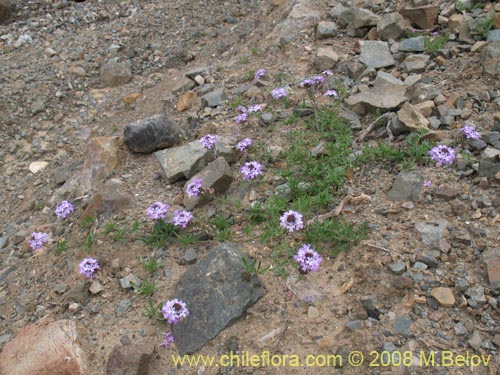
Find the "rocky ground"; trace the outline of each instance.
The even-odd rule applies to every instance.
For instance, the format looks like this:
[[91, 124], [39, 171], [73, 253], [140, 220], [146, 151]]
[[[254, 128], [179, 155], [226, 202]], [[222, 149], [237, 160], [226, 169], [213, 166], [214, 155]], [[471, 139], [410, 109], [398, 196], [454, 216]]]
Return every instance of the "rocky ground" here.
[[[293, 373], [499, 374], [500, 207], [500, 5], [491, 1], [312, 1], [308, 0], [132, 1], [0, 0], [0, 56], [2, 65], [0, 107], [0, 199], [0, 374], [137, 374]], [[170, 355], [180, 353], [219, 355], [232, 351], [296, 355], [303, 359], [309, 354], [340, 354], [345, 364], [337, 368], [175, 366]], [[152, 238], [153, 223], [147, 219], [146, 209], [157, 200], [193, 212], [194, 220], [186, 229]], [[488, 365], [418, 366], [419, 352], [491, 355]], [[173, 297], [183, 298], [192, 314], [174, 329], [146, 313]], [[325, 258], [317, 272], [300, 275], [292, 257], [304, 242], [310, 242]], [[321, 88], [336, 90], [339, 98], [309, 96], [299, 82], [331, 69]], [[304, 212], [305, 230], [287, 234], [277, 224], [282, 213], [290, 209]], [[411, 366], [384, 366], [373, 352], [412, 352]], [[438, 166], [427, 154], [431, 146], [449, 145], [457, 155], [451, 165]], [[347, 124], [331, 133], [312, 127], [318, 106], [335, 117], [324, 123]], [[94, 279], [88, 280], [78, 272], [78, 264], [84, 257], [98, 258], [101, 268]], [[264, 175], [246, 182], [238, 169], [250, 159], [262, 162]], [[262, 113], [238, 125], [239, 105], [263, 104]], [[27, 244], [33, 231], [48, 233], [50, 239], [41, 251], [33, 252]], [[199, 176], [204, 182], [205, 193], [196, 199], [185, 195], [185, 185]], [[64, 198], [76, 208], [64, 221], [54, 214], [54, 207]], [[208, 133], [220, 136], [215, 151], [202, 148], [198, 139]], [[360, 367], [351, 367], [346, 360], [352, 350], [362, 351], [367, 361]], [[243, 255], [271, 268], [261, 273], [239, 262]], [[255, 142], [246, 154], [236, 150], [234, 144], [247, 136]], [[176, 341], [168, 350], [160, 346], [164, 332], [172, 330]], [[325, 199], [313, 190], [322, 180], [331, 184]], [[481, 138], [465, 139], [463, 125], [474, 126]], [[274, 99], [271, 93], [277, 86], [287, 89], [287, 98]], [[258, 68], [267, 70], [262, 79], [253, 78]], [[25, 349], [34, 343], [44, 351]], [[318, 174], [322, 164], [333, 167]]]

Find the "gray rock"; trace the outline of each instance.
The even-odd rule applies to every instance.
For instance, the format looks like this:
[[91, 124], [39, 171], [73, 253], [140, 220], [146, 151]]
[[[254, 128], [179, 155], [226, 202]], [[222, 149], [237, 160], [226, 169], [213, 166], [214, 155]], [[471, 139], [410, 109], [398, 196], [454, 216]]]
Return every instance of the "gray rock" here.
[[480, 157], [480, 160], [482, 160], [490, 162], [499, 162], [500, 160], [499, 155], [500, 157], [500, 150], [488, 146], [482, 153]]
[[495, 289], [500, 289], [500, 248], [487, 249], [489, 250], [484, 251], [483, 256], [484, 262], [486, 263], [490, 288]]
[[350, 331], [354, 331], [361, 327], [362, 323], [362, 321], [360, 320], [354, 320], [346, 323], [345, 327]]
[[[422, 263], [428, 267], [432, 268], [436, 268], [439, 266], [439, 262], [436, 258], [436, 256], [433, 256], [431, 251], [430, 251], [426, 253], [418, 253], [416, 257], [417, 263]], [[440, 256], [439, 252], [437, 252], [437, 256]]]
[[393, 85], [385, 85], [381, 87], [377, 87], [361, 92], [346, 99], [345, 102], [350, 108], [352, 110], [358, 114], [364, 114], [367, 112], [373, 112], [377, 109], [384, 110], [393, 110], [409, 99], [405, 96], [406, 90], [405, 86]]
[[9, 244], [12, 245], [17, 245], [20, 243], [24, 241], [28, 234], [28, 232], [24, 230], [20, 230], [9, 236]]
[[483, 74], [497, 78], [500, 77], [500, 41], [496, 41], [489, 43], [483, 51], [481, 62], [483, 70]]
[[396, 274], [397, 275], [403, 274], [406, 270], [406, 263], [404, 262], [395, 262], [397, 263], [392, 263], [388, 265], [388, 266], [392, 273]]
[[500, 162], [493, 162], [485, 160], [480, 160], [479, 163], [478, 171], [479, 175], [484, 177], [495, 178], [495, 175], [500, 172]]
[[332, 37], [336, 36], [337, 32], [336, 24], [334, 22], [328, 21], [323, 21], [318, 23], [317, 28], [317, 37], [320, 39]]
[[[323, 156], [327, 154], [327, 151], [325, 147], [325, 143], [327, 143], [323, 140], [319, 140], [321, 141], [312, 149], [310, 151], [311, 156], [314, 157]], [[287, 184], [283, 184], [287, 186], [289, 185]], [[282, 186], [284, 185], [279, 185]], [[289, 191], [289, 186], [288, 189]]]
[[468, 303], [471, 307], [476, 308], [483, 306], [487, 301], [485, 296], [484, 289], [485, 288], [478, 284], [476, 284], [466, 293], [471, 297], [468, 299]]
[[135, 287], [132, 285], [140, 286], [141, 284], [141, 280], [136, 276], [132, 274], [130, 274], [125, 277], [119, 279], [120, 284], [121, 288], [126, 289], [130, 289]]
[[104, 287], [102, 285], [99, 281], [95, 280], [96, 281], [93, 281], [89, 288], [90, 293], [96, 295], [103, 291], [104, 291]]
[[359, 44], [360, 44], [361, 52], [359, 61], [369, 67], [377, 69], [380, 68], [394, 65], [395, 62], [390, 52], [389, 47], [387, 42], [375, 41], [360, 41]]
[[84, 217], [91, 217], [109, 218], [131, 206], [135, 201], [134, 197], [125, 190], [125, 185], [123, 181], [116, 179], [111, 179], [104, 184], [92, 197], [84, 212]]
[[428, 130], [429, 121], [425, 117], [420, 111], [419, 109], [407, 102], [402, 107], [397, 113], [398, 119], [406, 130], [409, 131]]
[[420, 36], [418, 37], [410, 38], [402, 40], [400, 43], [399, 47], [399, 51], [408, 52], [422, 52], [426, 50], [425, 42], [425, 38], [424, 36]]
[[201, 144], [199, 140], [196, 140], [183, 146], [163, 150], [155, 152], [156, 157], [165, 172], [168, 183], [173, 183], [183, 178], [189, 179], [204, 168], [208, 163], [214, 160], [214, 155], [213, 151], [207, 149]]
[[184, 198], [183, 202], [186, 209], [191, 210], [197, 207], [199, 207], [213, 200], [214, 196], [227, 192], [234, 180], [232, 171], [229, 165], [223, 157], [219, 157], [214, 161], [210, 163], [200, 172], [192, 177], [187, 183], [199, 178], [202, 180], [202, 186], [205, 192], [195, 197], [189, 196], [188, 194], [184, 194]]
[[409, 201], [416, 202], [420, 200], [422, 192], [423, 177], [419, 170], [414, 170], [412, 171], [403, 171], [399, 173], [393, 185], [391, 190], [388, 194], [388, 198], [392, 201]]
[[393, 85], [403, 85], [404, 83], [400, 80], [393, 76], [392, 74], [379, 70], [377, 74], [376, 78], [374, 82], [374, 86]]
[[0, 237], [0, 249], [4, 249], [2, 248], [6, 247], [7, 243], [8, 243], [9, 237], [8, 235], [2, 235], [4, 236]]
[[[340, 17], [342, 13], [343, 13], [348, 9], [343, 5], [344, 4], [338, 3], [330, 10], [329, 14], [331, 18], [336, 19]], [[342, 26], [346, 26], [346, 23], [343, 23]]]
[[410, 8], [404, 8], [399, 11], [401, 15], [410, 19], [412, 23], [422, 29], [429, 29], [433, 28], [439, 13], [439, 6], [433, 5], [426, 6], [421, 6]]
[[265, 126], [272, 124], [274, 119], [272, 113], [267, 112], [263, 112], [259, 118], [259, 124]]
[[87, 300], [89, 296], [89, 292], [90, 282], [86, 281], [87, 282], [83, 282], [79, 283], [75, 286], [66, 292], [63, 297], [64, 297], [63, 300], [68, 303], [75, 302], [82, 304], [83, 303]]
[[110, 60], [101, 67], [100, 74], [100, 78], [104, 85], [110, 87], [114, 87], [122, 85], [127, 83], [131, 80], [132, 76], [131, 68], [129, 63], [122, 62], [118, 62], [114, 60]]
[[500, 41], [500, 29], [493, 29], [495, 30], [490, 30], [487, 35], [487, 41], [489, 42]]
[[249, 307], [253, 305], [263, 294], [262, 286], [256, 275], [247, 275], [241, 261], [244, 255], [236, 244], [226, 243], [218, 246], [210, 251], [203, 259], [199, 260], [196, 264], [183, 274], [176, 288], [174, 296], [185, 302], [190, 312], [190, 316], [185, 320], [172, 327], [176, 347], [181, 355], [193, 353], [203, 347], [208, 341], [213, 339], [225, 328], [241, 317]]
[[331, 69], [339, 59], [338, 55], [332, 47], [328, 46], [324, 47], [319, 47], [316, 54], [315, 65], [317, 69], [321, 71]]
[[440, 119], [434, 116], [433, 116], [429, 118], [428, 117], [429, 125], [432, 129], [438, 129], [440, 127], [441, 123]]
[[188, 70], [184, 75], [194, 80], [196, 76], [201, 76], [205, 78], [209, 76], [213, 73], [215, 72], [215, 67], [211, 66], [203, 66], [199, 67], [193, 67]]
[[361, 130], [362, 128], [360, 120], [358, 115], [354, 112], [346, 108], [342, 107], [339, 116], [345, 120], [350, 125], [351, 129], [356, 130]]
[[397, 40], [402, 34], [405, 27], [405, 21], [403, 17], [397, 12], [393, 12], [382, 15], [377, 24], [377, 33], [380, 38], [387, 41], [390, 39]]
[[291, 189], [288, 183], [284, 183], [284, 184], [279, 185], [275, 188], [274, 193], [276, 195], [282, 198], [287, 199], [291, 199]]
[[192, 89], [196, 86], [196, 83], [192, 80], [187, 77], [183, 76], [182, 76], [174, 86], [172, 89], [172, 94], [175, 95], [179, 95], [188, 91]]
[[468, 341], [469, 344], [474, 350], [479, 351], [481, 347], [482, 339], [478, 330], [475, 329], [472, 334], [469, 340]]
[[16, 1], [12, 0], [0, 0], [0, 24], [6, 23], [14, 13], [16, 9]]
[[481, 139], [474, 139], [469, 142], [470, 146], [476, 150], [481, 150], [486, 148], [487, 146], [486, 142], [485, 142]]
[[224, 88], [218, 88], [206, 94], [201, 97], [203, 104], [206, 107], [211, 107], [213, 108], [218, 106], [223, 102], [224, 98]]
[[194, 249], [190, 247], [185, 252], [182, 259], [181, 260], [181, 264], [186, 265], [190, 265], [196, 263], [197, 259], [197, 253]]
[[454, 327], [455, 334], [458, 336], [462, 336], [467, 334], [468, 333], [467, 330], [465, 326], [462, 322], [459, 322], [455, 324]]
[[165, 115], [157, 115], [134, 122], [126, 125], [124, 129], [124, 142], [130, 151], [140, 153], [148, 153], [156, 150], [173, 146], [179, 139], [180, 135], [180, 129], [178, 125], [171, 120]]
[[7, 266], [7, 267], [0, 269], [0, 284], [7, 278], [10, 273], [16, 270], [16, 267], [14, 266]]
[[365, 27], [376, 26], [379, 20], [379, 17], [368, 9], [360, 8], [352, 8], [352, 26], [356, 29]]
[[120, 345], [115, 346], [109, 356], [106, 366], [107, 375], [149, 375], [149, 364], [153, 355], [153, 346], [150, 347], [134, 345], [133, 344], [124, 346]]
[[443, 249], [444, 245], [446, 230], [447, 232], [448, 222], [445, 220], [435, 220], [437, 221], [423, 222], [415, 222], [415, 229], [420, 233], [424, 246], [428, 247], [432, 249]]
[[427, 264], [426, 264], [422, 262], [416, 262], [415, 264], [414, 262], [413, 268], [417, 270], [426, 270], [428, 268]]
[[413, 321], [407, 314], [396, 319], [394, 323], [394, 333], [397, 334], [404, 334], [408, 333], [408, 331], [413, 323]]
[[116, 311], [117, 316], [120, 317], [126, 316], [127, 311], [128, 309], [131, 305], [131, 300], [129, 299], [122, 299], [120, 301]]
[[430, 56], [429, 55], [413, 54], [414, 55], [409, 55], [403, 62], [403, 64], [405, 68], [408, 73], [419, 73], [424, 71], [428, 62], [430, 58]]

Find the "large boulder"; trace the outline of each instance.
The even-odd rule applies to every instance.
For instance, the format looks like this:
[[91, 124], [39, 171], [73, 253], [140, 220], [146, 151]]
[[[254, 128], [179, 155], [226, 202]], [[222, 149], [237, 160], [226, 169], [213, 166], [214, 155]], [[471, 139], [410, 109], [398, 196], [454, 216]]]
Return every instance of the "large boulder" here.
[[170, 147], [178, 141], [180, 136], [180, 129], [178, 125], [171, 120], [165, 114], [160, 114], [131, 123], [126, 125], [124, 131], [124, 142], [130, 151], [138, 153], [148, 153], [160, 149]]

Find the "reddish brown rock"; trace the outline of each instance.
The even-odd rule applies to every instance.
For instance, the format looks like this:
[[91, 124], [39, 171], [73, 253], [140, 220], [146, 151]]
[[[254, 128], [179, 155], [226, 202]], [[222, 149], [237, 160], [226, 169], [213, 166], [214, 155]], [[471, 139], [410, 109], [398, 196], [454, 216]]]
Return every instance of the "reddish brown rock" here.
[[89, 375], [86, 356], [78, 343], [78, 330], [75, 322], [68, 320], [60, 320], [58, 321], [41, 321], [24, 327], [13, 340], [7, 343], [0, 354], [0, 375]]
[[136, 345], [129, 345], [125, 346], [117, 345], [113, 349], [108, 359], [106, 369], [108, 375], [147, 375], [149, 372], [149, 362], [153, 353], [153, 348], [147, 348]]
[[418, 26], [422, 29], [430, 29], [434, 26], [438, 16], [439, 12], [439, 6], [421, 6], [423, 7], [408, 8], [400, 10], [400, 14], [410, 19], [414, 25]]

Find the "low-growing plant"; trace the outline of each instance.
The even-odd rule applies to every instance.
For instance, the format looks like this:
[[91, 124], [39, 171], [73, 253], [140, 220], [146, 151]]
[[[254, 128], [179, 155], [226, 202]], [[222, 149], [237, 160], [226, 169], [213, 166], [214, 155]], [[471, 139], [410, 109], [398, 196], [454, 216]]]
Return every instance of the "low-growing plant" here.
[[165, 244], [169, 241], [173, 240], [176, 234], [175, 228], [173, 224], [164, 222], [163, 220], [157, 220], [154, 224], [150, 235], [144, 238], [143, 240], [146, 244], [150, 246], [159, 248]]
[[156, 283], [154, 279], [153, 278], [151, 282], [148, 278], [145, 278], [140, 285], [134, 284], [136, 283], [131, 282], [132, 287], [133, 287], [135, 292], [139, 295], [152, 296], [156, 290]]
[[360, 241], [365, 238], [368, 231], [367, 222], [357, 226], [340, 220], [336, 218], [332, 218], [319, 222], [315, 222], [305, 228], [305, 242], [310, 243], [322, 243], [326, 246], [328, 246], [331, 255], [335, 255], [341, 251], [347, 251]]
[[92, 233], [88, 233], [82, 246], [85, 250], [90, 251], [94, 240], [95, 238], [95, 233], [91, 232]]
[[147, 305], [144, 305], [143, 308], [146, 311], [141, 315], [151, 320], [163, 320], [163, 316], [161, 314], [162, 302], [157, 305], [155, 305], [151, 297], [150, 299], [149, 297]]
[[425, 38], [425, 47], [428, 52], [433, 55], [440, 49], [444, 47], [449, 40], [449, 36], [450, 35], [446, 34], [443, 36], [439, 36], [437, 37], [431, 38], [427, 36]]
[[96, 219], [94, 217], [88, 216], [82, 220], [82, 221], [80, 225], [82, 229], [89, 229], [96, 223]]
[[68, 245], [66, 240], [65, 239], [61, 239], [56, 242], [55, 250], [54, 250], [57, 255], [59, 255], [61, 254], [68, 249]]
[[244, 257], [242, 257], [242, 263], [246, 271], [251, 275], [257, 275], [265, 273], [266, 271], [270, 269], [270, 266], [264, 267], [262, 267], [262, 263], [261, 260], [254, 259], [250, 260]]
[[149, 258], [151, 259], [143, 258], [141, 258], [141, 262], [145, 270], [150, 274], [155, 274], [160, 267], [161, 267], [161, 262], [159, 262], [153, 257]]

